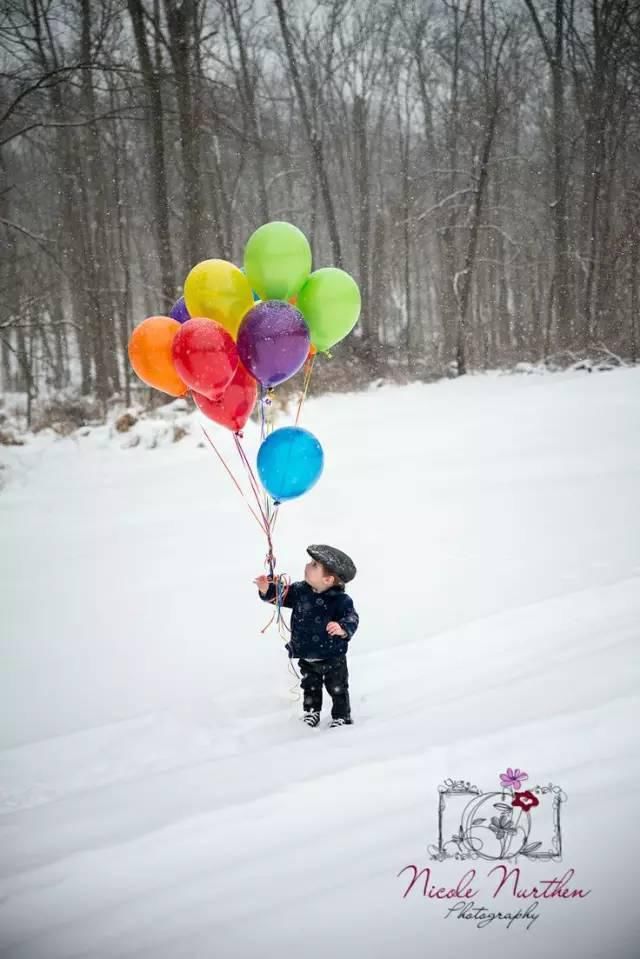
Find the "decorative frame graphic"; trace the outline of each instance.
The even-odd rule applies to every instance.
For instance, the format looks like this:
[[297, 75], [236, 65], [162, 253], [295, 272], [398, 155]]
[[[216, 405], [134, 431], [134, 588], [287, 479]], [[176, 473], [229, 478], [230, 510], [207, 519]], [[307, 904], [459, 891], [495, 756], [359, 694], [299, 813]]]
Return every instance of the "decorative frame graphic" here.
[[427, 847], [431, 859], [441, 861], [452, 858], [460, 860], [517, 861], [520, 856], [537, 861], [562, 861], [561, 806], [568, 798], [560, 787], [551, 783], [521, 791], [522, 782], [530, 777], [519, 769], [510, 768], [500, 776], [500, 789], [484, 792], [468, 781], [447, 779], [438, 788], [439, 797], [438, 816], [438, 843]]

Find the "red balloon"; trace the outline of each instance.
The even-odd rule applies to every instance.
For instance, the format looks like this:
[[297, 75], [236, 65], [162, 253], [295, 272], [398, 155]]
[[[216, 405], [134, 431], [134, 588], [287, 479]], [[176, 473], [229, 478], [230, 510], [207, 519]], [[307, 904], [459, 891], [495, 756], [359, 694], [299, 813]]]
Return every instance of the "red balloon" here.
[[196, 392], [192, 392], [193, 399], [200, 410], [213, 421], [226, 427], [234, 432], [238, 432], [244, 427], [256, 404], [257, 396], [257, 382], [246, 369], [240, 361], [233, 378], [222, 394], [218, 397], [212, 400]]
[[179, 375], [190, 388], [210, 399], [220, 394], [228, 385], [237, 369], [239, 360], [236, 346], [230, 334], [216, 321], [203, 318], [193, 318], [183, 323], [173, 341], [172, 353], [174, 365]]

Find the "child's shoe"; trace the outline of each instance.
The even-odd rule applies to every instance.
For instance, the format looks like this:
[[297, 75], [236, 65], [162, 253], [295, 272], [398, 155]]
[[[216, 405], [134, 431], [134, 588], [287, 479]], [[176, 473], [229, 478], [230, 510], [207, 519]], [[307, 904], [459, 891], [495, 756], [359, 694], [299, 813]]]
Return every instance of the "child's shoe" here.
[[344, 718], [333, 718], [329, 725], [329, 728], [337, 727], [338, 726], [349, 725], [353, 724], [353, 720], [350, 718]]
[[315, 727], [319, 725], [320, 719], [320, 711], [309, 711], [304, 713], [303, 718], [304, 723], [311, 727]]

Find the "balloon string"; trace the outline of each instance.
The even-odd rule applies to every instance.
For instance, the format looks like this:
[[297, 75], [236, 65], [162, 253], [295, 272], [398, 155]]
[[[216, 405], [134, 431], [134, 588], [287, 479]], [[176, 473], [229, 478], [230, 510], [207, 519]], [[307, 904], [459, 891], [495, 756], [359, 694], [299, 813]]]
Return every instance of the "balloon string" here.
[[271, 526], [270, 519], [264, 510], [261, 501], [259, 485], [249, 461], [243, 448], [239, 437], [234, 433], [234, 438], [239, 456], [247, 474], [252, 491], [263, 520], [265, 533], [266, 533], [271, 555], [272, 554], [271, 531]]
[[291, 584], [290, 579], [286, 574], [278, 574], [280, 575], [270, 577], [270, 583], [275, 584], [276, 592], [276, 596], [272, 602], [276, 607], [268, 623], [261, 631], [263, 635], [276, 619], [281, 637], [286, 640], [288, 638], [286, 632], [290, 633], [290, 628], [287, 624], [282, 615], [283, 604]]
[[[264, 386], [260, 384], [259, 398], [260, 416], [260, 435], [261, 443], [263, 443], [266, 438], [267, 432], [265, 409], [266, 403], [266, 392]], [[264, 511], [268, 518], [268, 499], [265, 492], [264, 499]]]
[[[259, 509], [261, 508], [260, 501], [260, 493], [257, 481], [241, 444], [240, 438], [234, 433], [234, 439], [239, 456], [248, 476], [252, 491], [258, 502]], [[263, 519], [267, 519], [266, 518], [263, 514]]]
[[[209, 436], [205, 428], [201, 425], [202, 430], [207, 440], [231, 478], [234, 484], [247, 504], [250, 511], [258, 523], [263, 532], [267, 533], [266, 525], [264, 519], [260, 519], [247, 499], [240, 485], [224, 459]], [[237, 440], [236, 433], [233, 437]]]
[[[271, 515], [270, 520], [270, 527], [269, 525], [270, 536], [273, 537], [275, 527], [279, 513], [279, 504], [275, 506], [275, 507]], [[275, 567], [275, 556], [273, 561]]]
[[265, 437], [265, 413], [264, 409], [265, 393], [264, 387], [260, 383], [260, 413], [261, 435], [261, 440], [264, 441]]
[[[291, 584], [290, 578], [284, 574], [271, 578], [276, 587], [276, 596], [274, 601], [276, 608], [267, 624], [260, 632], [264, 635], [275, 620], [277, 624], [279, 635], [282, 640], [286, 642], [290, 641], [291, 631], [282, 614], [283, 603], [290, 588]], [[300, 688], [300, 677], [296, 670], [291, 656], [289, 656], [288, 663], [289, 672], [293, 674], [294, 678], [294, 683], [288, 688], [295, 701], [299, 701], [301, 697]]]
[[[260, 384], [261, 435], [261, 443], [273, 432], [273, 405], [272, 401], [273, 389], [269, 388], [265, 389], [264, 385]], [[265, 489], [264, 494], [264, 512], [270, 525], [272, 518], [272, 509], [270, 499], [268, 494]]]
[[268, 519], [263, 512], [257, 480], [241, 443], [240, 437], [237, 433], [233, 434], [236, 448], [247, 473], [251, 489], [262, 517], [261, 521], [247, 500], [242, 489], [225, 461], [202, 425], [203, 433], [214, 450], [246, 503], [252, 514], [267, 537], [268, 551], [266, 559], [270, 574], [270, 581], [276, 583], [276, 609], [269, 622], [262, 632], [266, 631], [272, 623], [275, 617], [281, 637], [283, 636], [283, 628], [288, 629], [282, 614], [282, 605], [289, 588], [290, 582], [286, 576], [275, 577], [275, 567], [276, 561], [273, 549], [272, 532], [272, 526], [278, 514], [277, 507], [274, 513], [272, 522]]
[[[289, 578], [283, 574], [275, 577], [275, 567], [276, 561], [273, 549], [272, 532], [271, 525], [264, 513], [262, 507], [257, 480], [243, 448], [238, 434], [234, 433], [234, 441], [241, 460], [247, 472], [252, 492], [255, 498], [259, 510], [262, 516], [262, 521], [258, 516], [247, 499], [239, 483], [202, 424], [201, 425], [204, 435], [226, 470], [260, 527], [267, 537], [268, 551], [266, 559], [270, 573], [270, 581], [276, 584], [276, 609], [269, 622], [262, 632], [264, 633], [276, 618], [281, 638], [283, 634], [283, 629], [290, 630], [282, 615], [282, 605], [287, 594], [290, 584]], [[273, 523], [277, 517], [277, 506], [273, 516]]]
[[[265, 562], [269, 569], [270, 581], [276, 585], [275, 609], [268, 623], [261, 632], [263, 633], [276, 621], [281, 638], [287, 639], [286, 632], [291, 633], [282, 613], [284, 600], [290, 587], [290, 580], [285, 574], [275, 575], [276, 559], [274, 553], [272, 536], [279, 513], [279, 503], [272, 511], [268, 494], [264, 492], [264, 507], [261, 500], [260, 485], [241, 442], [241, 435], [236, 432], [233, 436], [237, 451], [248, 478], [249, 484], [261, 518], [256, 513], [246, 497], [239, 483], [204, 427], [200, 425], [209, 444], [216, 454], [267, 538], [268, 551]], [[261, 384], [260, 391], [260, 411], [261, 437], [263, 441], [272, 428], [271, 417], [266, 416], [265, 411], [266, 402], [269, 398]], [[304, 391], [298, 409], [298, 418], [304, 397], [306, 394], [313, 365], [313, 357], [308, 361], [305, 373]]]
[[276, 576], [275, 572], [276, 560], [273, 547], [273, 530], [278, 514], [278, 505], [269, 517], [265, 515], [260, 500], [258, 482], [238, 436], [234, 436], [238, 453], [245, 468], [256, 501], [263, 518], [268, 547], [268, 553], [264, 562], [268, 566], [270, 581], [276, 585], [276, 611], [262, 633], [269, 627], [275, 618], [282, 636], [281, 625], [288, 629], [281, 612], [283, 602], [289, 587], [288, 577]]
[[307, 360], [305, 366], [305, 374], [302, 393], [300, 398], [295, 420], [295, 425], [297, 425], [299, 420], [303, 404], [306, 398], [310, 383], [316, 354], [314, 354], [309, 358]]
[[[302, 391], [296, 412], [295, 425], [298, 424], [304, 402], [307, 396], [313, 370], [316, 355], [315, 353], [305, 361], [305, 372]], [[267, 434], [268, 428], [273, 425], [265, 415], [264, 408], [266, 401], [264, 388], [261, 385], [260, 407], [261, 405], [261, 437], [263, 441]], [[273, 533], [277, 521], [278, 513], [277, 505], [272, 515], [269, 507], [267, 504], [267, 514], [271, 531]], [[268, 505], [268, 498], [265, 493], [265, 498]]]
[[[234, 442], [242, 463], [247, 473], [251, 490], [262, 518], [258, 517], [233, 473], [201, 423], [202, 430], [207, 441], [218, 457], [267, 539], [268, 551], [265, 561], [269, 569], [270, 581], [276, 585], [275, 609], [269, 621], [261, 632], [265, 633], [275, 619], [281, 639], [287, 640], [287, 631], [290, 635], [290, 629], [282, 614], [283, 604], [290, 587], [290, 578], [284, 574], [275, 575], [276, 558], [274, 554], [272, 534], [278, 514], [278, 505], [266, 515], [261, 500], [259, 484], [252, 467], [241, 444], [241, 433], [233, 433]], [[298, 687], [299, 678], [289, 659], [289, 668], [298, 680], [290, 690], [299, 699]], [[263, 424], [261, 432], [265, 434], [264, 411], [261, 404]], [[265, 492], [265, 500], [268, 505], [268, 496]]]
[[301, 689], [300, 682], [300, 677], [297, 672], [293, 664], [292, 659], [289, 659], [289, 671], [293, 673], [295, 680], [294, 684], [290, 686], [289, 691], [294, 697], [294, 701], [298, 702], [301, 698], [300, 689]]

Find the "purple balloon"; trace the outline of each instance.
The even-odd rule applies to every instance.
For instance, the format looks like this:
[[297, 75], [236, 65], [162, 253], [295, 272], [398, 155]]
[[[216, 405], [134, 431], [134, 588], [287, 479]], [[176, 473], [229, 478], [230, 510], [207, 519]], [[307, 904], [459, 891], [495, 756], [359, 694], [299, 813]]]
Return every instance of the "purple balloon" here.
[[170, 311], [169, 316], [180, 323], [183, 323], [187, 321], [191, 318], [185, 303], [184, 297], [180, 297], [176, 302]]
[[247, 312], [239, 328], [237, 339], [238, 354], [242, 363], [263, 386], [273, 387], [292, 377], [304, 364], [310, 349], [310, 334], [302, 313], [294, 307], [282, 301], [270, 300], [256, 305]]

